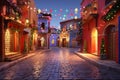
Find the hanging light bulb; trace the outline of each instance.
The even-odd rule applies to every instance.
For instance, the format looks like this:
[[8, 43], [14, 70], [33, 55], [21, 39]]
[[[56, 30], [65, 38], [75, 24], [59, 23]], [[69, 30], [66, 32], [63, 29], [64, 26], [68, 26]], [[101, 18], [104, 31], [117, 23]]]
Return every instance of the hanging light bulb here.
[[78, 12], [78, 8], [75, 8], [75, 14], [79, 13]]
[[38, 9], [38, 13], [41, 13], [41, 11], [42, 10]]
[[74, 19], [77, 19], [79, 17], [75, 16]]

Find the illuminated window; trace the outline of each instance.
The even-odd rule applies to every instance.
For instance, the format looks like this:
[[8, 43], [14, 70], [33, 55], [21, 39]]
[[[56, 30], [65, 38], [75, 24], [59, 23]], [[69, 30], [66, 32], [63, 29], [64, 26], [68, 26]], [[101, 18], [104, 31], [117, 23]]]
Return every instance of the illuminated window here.
[[52, 39], [52, 43], [53, 45], [55, 41], [53, 40], [55, 39]]
[[39, 40], [41, 40], [41, 47], [44, 47], [45, 41], [44, 37], [43, 37]]

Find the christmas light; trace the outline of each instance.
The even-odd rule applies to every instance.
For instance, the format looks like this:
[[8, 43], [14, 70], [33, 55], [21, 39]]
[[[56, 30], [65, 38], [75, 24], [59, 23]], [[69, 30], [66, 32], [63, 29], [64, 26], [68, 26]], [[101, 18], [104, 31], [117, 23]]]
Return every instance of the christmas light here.
[[64, 10], [60, 9], [60, 13], [61, 12]]
[[41, 13], [41, 11], [42, 10], [38, 9], [38, 13]]
[[77, 15], [78, 11], [78, 8], [75, 8], [75, 12]]
[[69, 12], [67, 8], [66, 11], [67, 12]]
[[63, 19], [64, 20], [65, 20], [64, 16]]
[[75, 16], [74, 19], [77, 19], [79, 17]]

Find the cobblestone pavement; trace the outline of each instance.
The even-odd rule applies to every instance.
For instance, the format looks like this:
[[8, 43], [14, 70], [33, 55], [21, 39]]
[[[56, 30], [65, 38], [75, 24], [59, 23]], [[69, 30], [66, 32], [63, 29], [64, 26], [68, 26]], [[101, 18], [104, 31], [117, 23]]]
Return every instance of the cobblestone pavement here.
[[74, 51], [77, 49], [67, 48], [53, 48], [49, 51], [47, 51], [43, 53], [37, 52], [35, 56], [32, 57], [20, 62], [15, 65], [4, 71], [0, 72], [0, 80], [5, 80], [3, 79], [12, 80], [94, 80], [98, 79], [105, 80], [113, 80], [120, 79], [120, 73], [119, 73], [112, 71], [108, 71], [108, 70], [101, 67], [102, 68], [97, 68], [97, 67], [87, 62], [78, 56], [74, 54]]

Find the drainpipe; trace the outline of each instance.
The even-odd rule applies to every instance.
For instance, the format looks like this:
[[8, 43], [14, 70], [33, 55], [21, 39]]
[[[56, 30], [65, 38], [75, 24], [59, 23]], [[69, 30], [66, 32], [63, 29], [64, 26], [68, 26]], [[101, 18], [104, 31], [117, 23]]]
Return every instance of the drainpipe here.
[[118, 20], [118, 26], [119, 30], [117, 31], [119, 31], [118, 36], [119, 40], [118, 51], [119, 49], [118, 54], [118, 62], [120, 65], [120, 48], [119, 50], [120, 46], [120, 16], [118, 17], [119, 19], [118, 18], [119, 22]]

